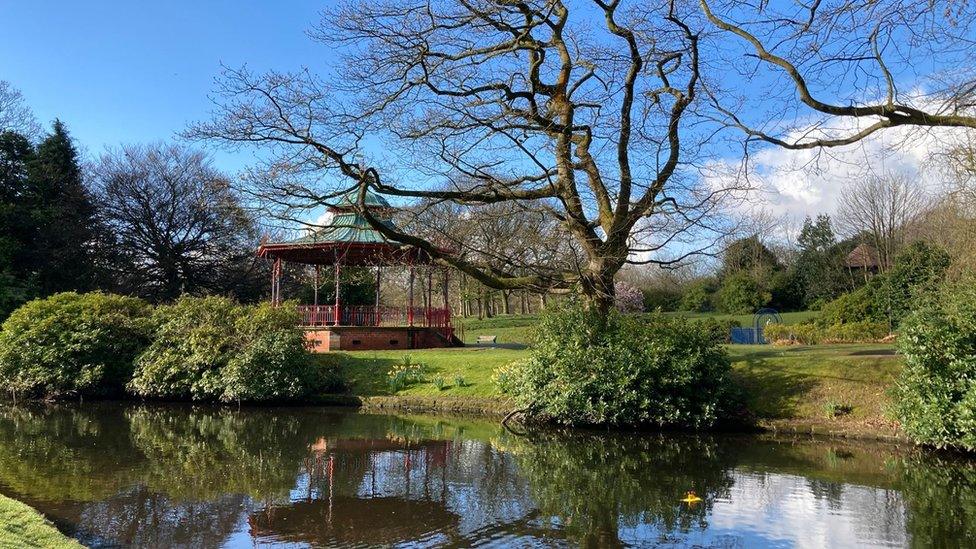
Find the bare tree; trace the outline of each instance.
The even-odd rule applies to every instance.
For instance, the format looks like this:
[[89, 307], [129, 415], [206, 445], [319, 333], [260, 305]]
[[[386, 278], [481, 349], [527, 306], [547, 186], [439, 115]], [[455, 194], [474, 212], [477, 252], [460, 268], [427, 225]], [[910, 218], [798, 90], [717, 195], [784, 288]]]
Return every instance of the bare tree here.
[[[245, 70], [226, 70], [217, 90], [217, 111], [211, 121], [195, 125], [186, 133], [195, 138], [216, 140], [232, 146], [260, 145], [267, 162], [253, 173], [253, 192], [285, 219], [307, 219], [307, 212], [355, 189], [363, 199], [366, 189], [397, 197], [450, 202], [476, 209], [499, 203], [515, 203], [557, 222], [583, 258], [571, 270], [559, 262], [544, 269], [491, 249], [481, 256], [448, 252], [427, 239], [386, 227], [364, 210], [363, 215], [388, 238], [420, 248], [489, 287], [503, 290], [568, 288], [578, 284], [588, 302], [604, 310], [612, 306], [614, 276], [626, 262], [672, 263], [699, 252], [724, 229], [713, 214], [725, 190], [697, 187], [698, 178], [681, 164], [693, 159], [703, 136], [681, 124], [695, 99], [700, 79], [699, 38], [673, 3], [633, 3], [625, 10], [617, 0], [570, 5], [559, 0], [497, 2], [488, 0], [442, 0], [417, 4], [361, 2], [325, 14], [311, 35], [345, 54], [337, 73], [323, 80], [308, 73], [255, 75]], [[476, 259], [486, 254], [503, 261], [488, 265]]]
[[172, 299], [183, 293], [246, 292], [253, 286], [253, 252], [257, 239], [252, 221], [241, 207], [228, 179], [213, 168], [202, 153], [171, 145], [128, 146], [103, 154], [92, 170], [101, 217], [113, 236], [114, 262], [122, 290], [156, 300]]
[[842, 229], [851, 237], [862, 236], [877, 250], [881, 270], [883, 271], [892, 265], [893, 260], [905, 242], [906, 230], [928, 207], [928, 199], [923, 189], [905, 175], [897, 174], [887, 174], [851, 182], [842, 192], [839, 203], [838, 220]]
[[33, 113], [26, 103], [21, 92], [6, 81], [0, 80], [0, 132], [13, 131], [32, 139], [41, 134], [41, 128]]
[[768, 142], [790, 149], [809, 149], [852, 144], [883, 129], [899, 126], [976, 128], [976, 26], [976, 3], [965, 0], [939, 2], [908, 0], [867, 1], [859, 0], [808, 0], [793, 2], [757, 2], [741, 0], [697, 0], [703, 14], [718, 34], [702, 45], [709, 64], [725, 68], [753, 86], [724, 87], [720, 81], [705, 89], [722, 122], [745, 132], [750, 141]]

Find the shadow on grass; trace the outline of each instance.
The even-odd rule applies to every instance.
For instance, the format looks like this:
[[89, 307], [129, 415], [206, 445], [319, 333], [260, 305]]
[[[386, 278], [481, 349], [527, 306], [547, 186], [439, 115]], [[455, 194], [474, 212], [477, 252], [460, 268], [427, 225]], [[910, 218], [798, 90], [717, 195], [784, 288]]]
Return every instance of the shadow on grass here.
[[773, 364], [763, 362], [759, 356], [752, 355], [743, 364], [733, 370], [733, 377], [743, 390], [747, 408], [759, 419], [786, 419], [797, 416], [797, 405], [807, 393], [817, 386], [817, 381], [807, 376], [784, 370]]

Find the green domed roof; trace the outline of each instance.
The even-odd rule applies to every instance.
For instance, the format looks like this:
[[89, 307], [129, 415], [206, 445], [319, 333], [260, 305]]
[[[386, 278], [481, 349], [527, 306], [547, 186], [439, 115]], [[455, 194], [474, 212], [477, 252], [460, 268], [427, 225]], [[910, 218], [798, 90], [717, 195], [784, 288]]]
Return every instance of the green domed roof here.
[[[370, 191], [366, 191], [364, 199], [364, 204], [367, 208], [388, 209], [392, 208], [389, 202], [382, 196]], [[336, 205], [331, 209], [340, 210], [347, 210], [357, 207], [358, 191], [351, 191], [340, 198]]]

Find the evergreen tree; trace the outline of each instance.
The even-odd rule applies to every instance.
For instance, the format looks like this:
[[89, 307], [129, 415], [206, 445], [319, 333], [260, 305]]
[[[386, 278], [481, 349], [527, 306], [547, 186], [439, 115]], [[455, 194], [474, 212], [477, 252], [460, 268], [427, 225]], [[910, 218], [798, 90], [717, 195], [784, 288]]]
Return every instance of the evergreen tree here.
[[820, 214], [813, 222], [809, 217], [805, 219], [804, 224], [798, 239], [799, 253], [794, 268], [800, 287], [803, 307], [815, 307], [820, 304], [830, 301], [849, 289], [849, 277], [844, 268], [843, 262], [850, 245], [837, 243], [830, 216]]
[[32, 282], [32, 273], [29, 267], [32, 245], [37, 233], [30, 206], [33, 200], [33, 194], [29, 178], [29, 166], [33, 161], [35, 152], [33, 146], [25, 136], [12, 131], [0, 132], [0, 319], [4, 318], [17, 306], [36, 295], [36, 288]]
[[86, 291], [96, 287], [96, 265], [94, 247], [97, 234], [96, 211], [91, 196], [84, 183], [77, 151], [65, 126], [60, 120], [55, 120], [51, 133], [39, 144], [29, 172], [34, 198], [32, 214], [39, 233], [34, 247], [33, 264], [38, 276], [39, 289], [44, 294], [70, 290]]

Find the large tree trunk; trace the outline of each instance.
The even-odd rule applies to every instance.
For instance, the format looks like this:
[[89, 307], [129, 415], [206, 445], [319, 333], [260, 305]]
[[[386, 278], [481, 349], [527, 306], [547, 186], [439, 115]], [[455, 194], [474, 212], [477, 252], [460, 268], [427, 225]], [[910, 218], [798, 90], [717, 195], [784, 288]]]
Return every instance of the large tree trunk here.
[[604, 268], [594, 271], [585, 272], [581, 278], [581, 286], [583, 301], [584, 305], [589, 309], [597, 311], [602, 315], [608, 314], [614, 305], [615, 290], [614, 289], [614, 277], [618, 269], [613, 269]]

